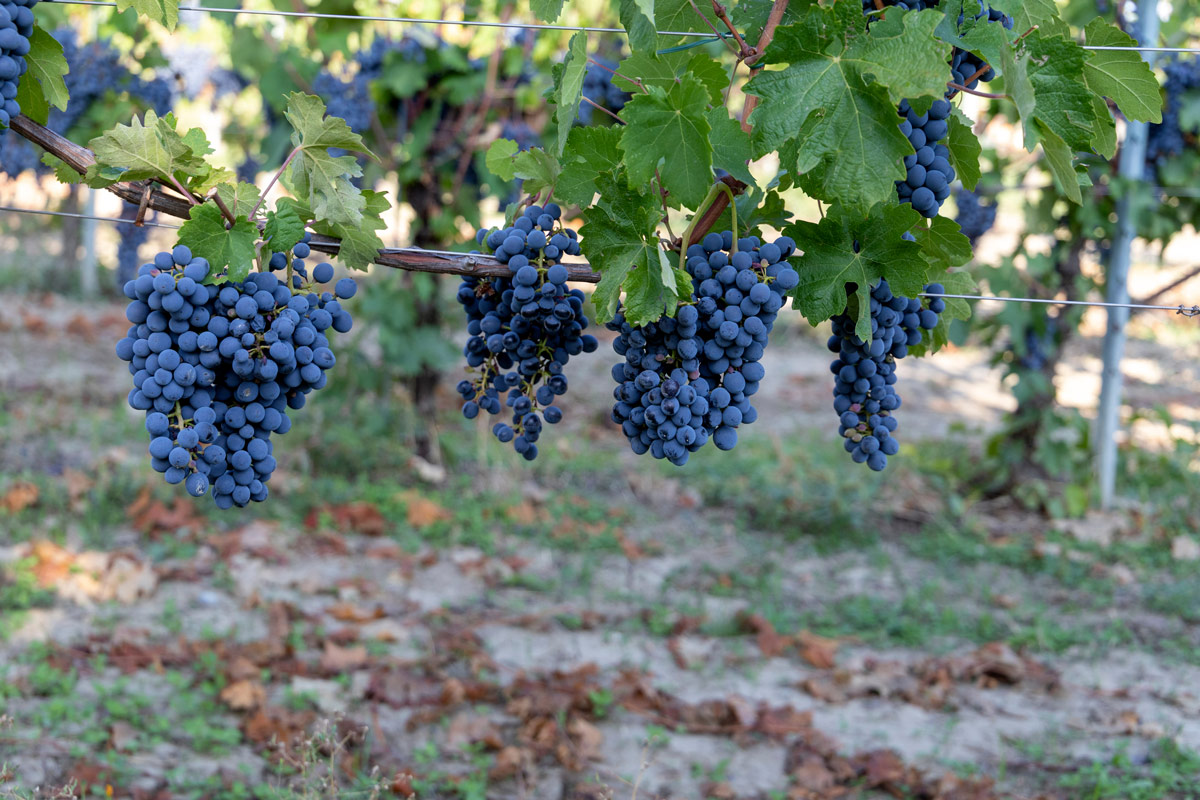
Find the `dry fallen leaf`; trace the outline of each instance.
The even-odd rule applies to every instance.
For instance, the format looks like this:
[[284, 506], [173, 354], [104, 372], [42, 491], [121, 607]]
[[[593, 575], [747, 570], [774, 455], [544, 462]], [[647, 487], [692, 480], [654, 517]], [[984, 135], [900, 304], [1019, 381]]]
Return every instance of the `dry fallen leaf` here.
[[35, 504], [39, 497], [39, 491], [36, 485], [26, 482], [16, 482], [0, 497], [0, 506], [6, 509], [9, 513], [16, 514]]
[[807, 631], [801, 631], [796, 637], [800, 647], [800, 655], [813, 666], [820, 669], [830, 669], [834, 667], [836, 662], [836, 654], [839, 644], [837, 640], [813, 634]]
[[264, 687], [256, 681], [246, 679], [234, 682], [226, 686], [219, 695], [220, 699], [233, 710], [243, 711], [258, 708], [266, 703], [266, 695]]
[[406, 518], [409, 525], [419, 530], [430, 526], [440, 521], [446, 521], [452, 519], [452, 513], [432, 500], [415, 492], [405, 492], [402, 496], [407, 506]]
[[368, 659], [367, 647], [361, 645], [349, 647], [342, 647], [327, 639], [320, 660], [320, 666], [325, 671], [338, 673], [347, 672], [365, 665]]

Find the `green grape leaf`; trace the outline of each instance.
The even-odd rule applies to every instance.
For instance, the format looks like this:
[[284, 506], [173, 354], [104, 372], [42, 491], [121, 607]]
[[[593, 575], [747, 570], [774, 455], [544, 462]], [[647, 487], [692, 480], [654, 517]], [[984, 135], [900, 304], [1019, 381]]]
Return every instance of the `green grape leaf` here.
[[[233, 226], [227, 229], [225, 218], [215, 204], [205, 203], [191, 207], [189, 220], [179, 229], [178, 242], [190, 248], [194, 255], [204, 257], [210, 262], [214, 276], [225, 271], [225, 280], [237, 282], [244, 280], [253, 266], [256, 253], [255, 245], [258, 238], [258, 229], [243, 216], [239, 216]], [[223, 282], [219, 277], [215, 282]]]
[[555, 22], [561, 14], [564, 3], [564, 0], [530, 0], [530, 7], [536, 17], [544, 22], [551, 23]]
[[1078, 204], [1082, 202], [1082, 195], [1074, 163], [1074, 151], [1038, 117], [1031, 121], [1046, 155], [1046, 160], [1057, 186], [1069, 199]]
[[199, 128], [190, 128], [182, 137], [183, 142], [191, 149], [194, 155], [201, 157], [208, 155], [214, 152], [203, 130]]
[[249, 218], [251, 212], [259, 202], [261, 196], [257, 187], [253, 184], [242, 182], [220, 184], [216, 187], [218, 197], [235, 216], [244, 216]]
[[724, 169], [736, 178], [752, 186], [756, 183], [747, 165], [753, 158], [750, 136], [742, 128], [739, 122], [731, 117], [723, 104], [710, 109], [706, 115], [711, 129], [710, 137], [713, 150], [713, 166]]
[[931, 227], [917, 226], [913, 232], [930, 267], [930, 279], [940, 280], [939, 273], [966, 264], [972, 259], [973, 251], [969, 238], [963, 233], [958, 223], [945, 217], [940, 216], [933, 218]]
[[1053, 0], [988, 0], [991, 6], [1014, 18], [1014, 30], [1018, 35], [1037, 25], [1044, 25], [1052, 21], [1058, 21], [1058, 8]]
[[202, 174], [209, 167], [201, 158], [197, 157], [175, 129], [173, 117], [160, 118], [150, 109], [141, 121], [134, 117], [128, 126], [118, 125], [99, 137], [93, 139], [88, 143], [98, 162], [88, 170], [88, 184], [97, 188], [119, 181], [130, 181], [156, 178], [169, 179], [181, 174], [185, 176]]
[[797, 162], [782, 161], [782, 166], [799, 174], [813, 172], [805, 187], [818, 199], [844, 202], [865, 208], [894, 196], [894, 181], [904, 179], [903, 158], [914, 150], [899, 129], [895, 97], [889, 87], [893, 83], [907, 92], [904, 96], [942, 95], [949, 72], [945, 65], [948, 47], [931, 36], [939, 15], [929, 11], [900, 14], [893, 8], [884, 22], [874, 24], [869, 35], [861, 34], [862, 18], [853, 19], [849, 2], [828, 7], [812, 7], [800, 23], [778, 29], [766, 60], [787, 66], [762, 71], [749, 82], [745, 91], [762, 99], [752, 116], [757, 155], [762, 155], [794, 141], [797, 146], [788, 151], [798, 154]]
[[849, 293], [856, 294], [856, 333], [865, 340], [871, 337], [869, 302], [870, 287], [882, 278], [888, 279], [893, 292], [910, 297], [920, 292], [925, 284], [928, 266], [920, 244], [900, 238], [920, 219], [920, 214], [907, 205], [874, 205], [866, 215], [842, 203], [834, 204], [820, 223], [796, 222], [784, 232], [803, 245], [804, 254], [792, 259], [800, 276], [800, 283], [793, 292], [796, 306], [813, 326], [847, 310]]
[[952, 115], [948, 118], [949, 128], [946, 144], [950, 154], [950, 162], [961, 182], [969, 190], [973, 190], [981, 177], [980, 159], [982, 148], [978, 138], [973, 131], [973, 122], [956, 106], [952, 106]]
[[668, 89], [657, 86], [647, 86], [647, 93], [635, 96], [623, 107], [622, 116], [628, 124], [623, 128], [620, 146], [625, 155], [630, 180], [636, 184], [651, 182], [662, 161], [660, 174], [663, 187], [669, 192], [668, 202], [693, 208], [703, 199], [712, 183], [712, 149], [708, 138], [710, 126], [705, 116], [708, 95], [702, 84], [693, 77], [687, 75]]
[[69, 97], [64, 78], [68, 69], [61, 44], [36, 24], [30, 37], [30, 49], [25, 59], [29, 69], [18, 85], [17, 100], [24, 114], [40, 124], [46, 124], [50, 105], [66, 111]]
[[149, 19], [160, 23], [170, 31], [174, 30], [178, 22], [178, 0], [117, 0], [117, 9], [120, 13], [133, 7], [136, 13]]
[[[338, 258], [346, 268], [364, 270], [373, 263], [384, 243], [377, 232], [387, 226], [382, 216], [391, 206], [384, 193], [364, 189], [363, 194], [365, 205], [361, 223], [357, 225], [342, 224], [319, 219], [312, 224], [317, 233], [338, 237], [341, 241]], [[302, 220], [307, 218], [302, 209], [297, 208], [297, 212]]]
[[277, 203], [277, 211], [267, 211], [263, 234], [267, 242], [267, 246], [271, 252], [287, 253], [298, 243], [304, 239], [306, 225], [294, 206]]
[[356, 225], [361, 221], [365, 204], [363, 194], [349, 179], [362, 175], [362, 168], [354, 157], [349, 155], [333, 156], [328, 151], [331, 147], [362, 153], [373, 157], [359, 136], [341, 119], [327, 116], [324, 102], [318, 97], [301, 93], [293, 93], [288, 96], [287, 110], [283, 113], [293, 128], [292, 141], [296, 151], [288, 171], [290, 186], [296, 194], [307, 201], [318, 218], [338, 224]]
[[515, 179], [516, 175], [514, 160], [519, 151], [519, 145], [516, 141], [508, 139], [496, 139], [489, 148], [485, 157], [485, 163], [488, 169], [504, 181], [511, 181]]
[[621, 155], [619, 148], [620, 131], [617, 127], [576, 127], [571, 130], [568, 138], [567, 159], [562, 166], [555, 191], [555, 196], [564, 202], [582, 206], [590, 205], [597, 191], [597, 179], [601, 173], [610, 172], [620, 163]]
[[[720, 29], [721, 23], [713, 14], [711, 2], [696, 2], [695, 6], [688, 0], [658, 0], [649, 4], [650, 11], [646, 14], [654, 20], [658, 31], [697, 31], [712, 32], [712, 26]], [[697, 7], [701, 13], [697, 15]]]
[[[747, 43], [753, 45], [758, 43], [772, 9], [775, 4], [774, 0], [741, 0], [732, 10], [731, 19]], [[793, 25], [812, 4], [813, 0], [793, 0], [785, 7], [780, 25]]]
[[[1081, 46], [1067, 39], [1056, 36], [1045, 36], [1037, 29], [1022, 41], [1029, 51], [1020, 60], [1028, 64], [1028, 74], [1035, 93], [1035, 116], [1075, 151], [1087, 151], [1091, 149], [1096, 133], [1097, 116], [1092, 93], [1082, 80], [1087, 53]], [[1030, 138], [1030, 119], [1023, 116], [1027, 142]]]
[[[1088, 86], [1095, 93], [1112, 99], [1127, 117], [1134, 120], [1161, 123], [1162, 99], [1159, 85], [1150, 67], [1136, 50], [1122, 51], [1089, 51], [1083, 74]], [[1085, 40], [1088, 45], [1136, 48], [1137, 44], [1132, 37], [1100, 18], [1096, 18], [1085, 28]]]
[[54, 154], [47, 152], [42, 154], [41, 163], [51, 168], [54, 172], [55, 176], [60, 183], [69, 184], [76, 184], [82, 182], [83, 178], [76, 170]]
[[704, 52], [681, 51], [676, 53], [660, 54], [649, 52], [634, 53], [620, 63], [612, 79], [615, 85], [631, 93], [641, 92], [643, 86], [656, 85], [668, 89], [689, 72], [707, 88], [710, 104], [723, 106], [724, 92], [728, 85], [729, 78], [724, 65]]
[[655, 25], [655, 0], [620, 0], [619, 7], [619, 18], [622, 26], [626, 29], [631, 50], [637, 52], [656, 49], [658, 37]]
[[671, 259], [665, 255], [658, 240], [657, 227], [662, 214], [656, 198], [633, 190], [609, 174], [600, 180], [601, 202], [583, 211], [585, 223], [580, 230], [581, 247], [593, 269], [601, 274], [601, 280], [593, 296], [599, 322], [613, 318], [623, 287], [626, 293], [625, 310], [627, 319], [635, 324], [643, 324], [657, 319], [664, 313], [672, 313], [681, 296], [689, 296], [691, 291], [690, 278], [672, 266]]
[[[561, 158], [578, 112], [582, 96], [583, 84], [588, 62], [587, 37], [585, 33], [581, 32], [572, 36], [555, 92], [556, 109], [555, 114], [558, 129], [557, 144], [555, 155]], [[561, 0], [558, 1], [561, 11]]]

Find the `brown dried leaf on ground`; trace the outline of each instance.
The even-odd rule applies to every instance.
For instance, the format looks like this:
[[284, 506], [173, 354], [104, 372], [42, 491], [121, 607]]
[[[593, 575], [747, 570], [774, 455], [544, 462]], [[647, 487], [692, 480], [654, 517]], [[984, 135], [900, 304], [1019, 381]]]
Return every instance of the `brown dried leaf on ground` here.
[[815, 667], [821, 669], [832, 669], [836, 662], [836, 655], [839, 644], [837, 640], [813, 634], [807, 631], [801, 631], [795, 638], [800, 650], [801, 657]]
[[342, 647], [326, 639], [320, 659], [320, 666], [323, 671], [330, 673], [341, 673], [348, 672], [366, 665], [368, 658], [367, 647], [360, 645], [349, 647]]
[[372, 609], [368, 610], [352, 603], [341, 601], [334, 604], [327, 609], [325, 613], [342, 622], [357, 623], [364, 623], [384, 618], [386, 615], [381, 606], [377, 605]]
[[456, 751], [473, 744], [480, 744], [491, 750], [499, 750], [504, 745], [499, 727], [487, 717], [472, 711], [463, 711], [454, 715], [446, 729], [446, 745]]
[[323, 518], [327, 517], [338, 531], [350, 531], [369, 536], [383, 536], [387, 531], [387, 521], [375, 505], [369, 502], [360, 501], [338, 505], [324, 505], [309, 512], [305, 519], [304, 526], [314, 531], [322, 526]]
[[165, 533], [174, 534], [184, 530], [196, 533], [206, 529], [206, 521], [198, 509], [197, 504], [188, 499], [175, 497], [170, 507], [154, 498], [150, 486], [144, 486], [139, 492], [138, 497], [127, 507], [127, 515], [132, 525], [141, 532], [152, 535]]
[[406, 521], [411, 527], [421, 530], [439, 522], [448, 521], [454, 517], [452, 513], [434, 501], [414, 491], [410, 491], [402, 493], [401, 498], [406, 504]]
[[942, 709], [958, 707], [956, 693], [963, 684], [985, 689], [1018, 685], [1037, 691], [1054, 692], [1060, 687], [1060, 676], [1055, 670], [1031, 658], [1017, 654], [1004, 642], [993, 642], [963, 655], [930, 658], [917, 662], [867, 659], [853, 668], [841, 669], [830, 675], [805, 679], [800, 685], [809, 694], [826, 702], [841, 703], [853, 698], [874, 697], [898, 700], [929, 709]]
[[279, 707], [264, 706], [257, 709], [243, 721], [243, 732], [251, 743], [263, 745], [274, 742], [283, 747], [288, 747], [302, 734], [316, 716], [311, 712], [297, 712]]
[[247, 711], [266, 704], [266, 693], [264, 687], [255, 680], [245, 679], [228, 684], [219, 694], [219, 699], [232, 709], [238, 711]]
[[0, 497], [0, 506], [12, 514], [18, 513], [35, 504], [39, 498], [39, 490], [36, 485], [26, 482], [16, 482]]
[[744, 628], [756, 635], [756, 644], [765, 657], [778, 657], [792, 647], [798, 648], [800, 656], [814, 667], [821, 669], [832, 669], [836, 662], [836, 655], [839, 644], [838, 640], [803, 631], [791, 636], [778, 633], [772, 623], [760, 614], [743, 614], [740, 621]]

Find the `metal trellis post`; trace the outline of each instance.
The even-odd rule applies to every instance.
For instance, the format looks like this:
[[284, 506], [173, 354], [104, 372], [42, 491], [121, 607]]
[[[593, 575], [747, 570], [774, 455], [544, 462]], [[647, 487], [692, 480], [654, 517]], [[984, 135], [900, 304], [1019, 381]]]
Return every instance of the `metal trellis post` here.
[[[1116, 435], [1119, 429], [1122, 386], [1121, 361], [1124, 353], [1129, 308], [1108, 308], [1108, 321], [1103, 350], [1102, 387], [1097, 419], [1095, 448], [1097, 457], [1101, 508], [1110, 509], [1114, 498], [1117, 466]], [[1127, 280], [1135, 231], [1133, 192], [1126, 191], [1117, 201], [1118, 221], [1106, 277], [1106, 301], [1115, 304], [1129, 304]], [[1143, 179], [1149, 124], [1130, 120], [1127, 124], [1125, 138], [1120, 155], [1119, 175], [1129, 184]], [[1138, 0], [1137, 38], [1142, 45], [1153, 45], [1159, 37], [1158, 0]], [[1152, 64], [1154, 55], [1146, 52], [1143, 57]]]

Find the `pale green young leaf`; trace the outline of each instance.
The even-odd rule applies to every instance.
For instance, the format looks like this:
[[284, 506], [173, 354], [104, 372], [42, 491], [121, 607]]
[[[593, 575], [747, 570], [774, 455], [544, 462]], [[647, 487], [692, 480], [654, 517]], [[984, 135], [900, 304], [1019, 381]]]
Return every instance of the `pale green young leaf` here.
[[324, 102], [318, 97], [301, 93], [293, 93], [288, 96], [288, 104], [285, 116], [293, 128], [292, 142], [297, 151], [288, 172], [290, 187], [309, 203], [317, 217], [338, 224], [357, 225], [362, 219], [365, 202], [362, 192], [349, 179], [362, 175], [362, 169], [355, 157], [347, 155], [333, 156], [327, 151], [330, 147], [372, 155], [359, 137], [342, 119], [327, 116]]
[[628, 123], [622, 130], [620, 147], [624, 153], [631, 181], [635, 183], [649, 183], [659, 169], [663, 186], [669, 193], [668, 202], [693, 208], [703, 199], [712, 183], [712, 148], [709, 142], [710, 126], [705, 116], [707, 95], [703, 85], [688, 74], [668, 89], [656, 86], [647, 87], [647, 93], [635, 96], [624, 107], [622, 116]]
[[961, 182], [969, 190], [973, 190], [981, 177], [980, 159], [982, 148], [977, 136], [973, 132], [973, 122], [955, 105], [951, 115], [947, 120], [949, 124], [949, 131], [946, 142], [950, 155], [950, 162]]
[[[349, 225], [320, 220], [313, 223], [315, 232], [340, 238], [341, 244], [338, 253], [338, 260], [347, 268], [365, 270], [373, 263], [384, 243], [377, 233], [386, 226], [382, 215], [391, 207], [385, 193], [366, 190], [363, 194], [365, 205], [361, 224]], [[299, 216], [303, 219], [307, 218], [302, 209], [298, 208]]]
[[216, 187], [218, 196], [234, 216], [244, 216], [249, 218], [250, 213], [259, 201], [261, 195], [257, 187], [253, 184], [243, 182], [223, 183]]
[[1046, 157], [1046, 162], [1059, 189], [1071, 200], [1076, 203], [1082, 203], [1082, 195], [1077, 174], [1074, 165], [1074, 152], [1066, 143], [1039, 118], [1035, 118], [1031, 123], [1038, 141], [1042, 144]]
[[561, 167], [557, 159], [541, 148], [533, 148], [517, 153], [513, 160], [514, 174], [516, 178], [523, 181], [523, 190], [530, 194], [542, 192], [547, 189], [552, 193], [556, 184]]
[[26, 74], [19, 83], [17, 99], [24, 114], [40, 124], [46, 124], [50, 105], [66, 111], [68, 100], [68, 92], [64, 79], [68, 69], [61, 44], [36, 24], [30, 38], [30, 51], [25, 57], [28, 68]]
[[178, 0], [117, 0], [117, 8], [119, 12], [133, 8], [138, 14], [161, 24], [170, 31], [174, 30], [178, 22]]
[[98, 159], [94, 170], [89, 168], [89, 179], [106, 180], [114, 174], [118, 175], [117, 180], [140, 180], [156, 178], [169, 179], [177, 174], [194, 175], [207, 168], [207, 164], [195, 155], [167, 119], [159, 119], [152, 110], [146, 112], [144, 120], [132, 119], [130, 125], [118, 125], [99, 137], [91, 140], [88, 145]]
[[821, 223], [797, 222], [784, 231], [799, 243], [805, 252], [793, 261], [800, 276], [800, 283], [792, 293], [800, 310], [813, 326], [847, 310], [849, 293], [856, 294], [856, 332], [863, 340], [871, 337], [870, 287], [885, 277], [895, 293], [912, 297], [924, 287], [928, 266], [920, 244], [901, 238], [921, 217], [908, 205], [875, 205], [865, 214], [839, 203], [831, 207]]
[[214, 203], [204, 203], [191, 208], [189, 220], [183, 224], [178, 233], [178, 241], [191, 249], [194, 255], [203, 257], [209, 261], [214, 275], [224, 272], [227, 280], [237, 282], [245, 279], [253, 265], [256, 254], [255, 245], [258, 238], [258, 229], [243, 216], [239, 216], [233, 226], [227, 230], [225, 218]]
[[[556, 155], [561, 158], [578, 112], [581, 100], [583, 83], [588, 64], [588, 42], [585, 32], [579, 32], [572, 36], [555, 91], [555, 117], [558, 129]], [[561, 11], [561, 0], [558, 1]]]
[[76, 184], [82, 182], [83, 178], [76, 170], [54, 154], [47, 152], [42, 154], [41, 162], [52, 169], [56, 178], [60, 183], [67, 184]]
[[[1162, 97], [1158, 82], [1149, 66], [1137, 51], [1132, 49], [1127, 51], [1090, 51], [1084, 66], [1084, 77], [1091, 91], [1113, 100], [1126, 117], [1139, 121], [1162, 122]], [[1137, 43], [1132, 37], [1100, 18], [1095, 18], [1085, 29], [1085, 44], [1097, 46], [1136, 47]]]
[[513, 162], [514, 158], [519, 151], [519, 145], [516, 141], [508, 139], [497, 139], [489, 147], [485, 157], [486, 168], [504, 181], [511, 181], [515, 179], [515, 166]]
[[558, 19], [561, 14], [564, 3], [564, 0], [530, 0], [530, 7], [537, 19], [541, 20], [547, 23], [553, 23]]

